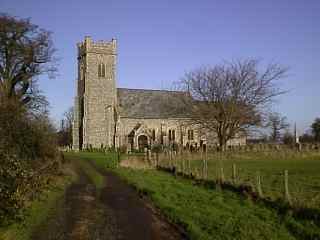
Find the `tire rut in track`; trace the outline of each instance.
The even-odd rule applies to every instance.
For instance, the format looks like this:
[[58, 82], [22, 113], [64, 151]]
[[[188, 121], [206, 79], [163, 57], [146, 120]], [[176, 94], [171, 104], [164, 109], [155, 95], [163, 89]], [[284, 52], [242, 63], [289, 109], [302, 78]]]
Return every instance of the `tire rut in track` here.
[[179, 230], [154, 211], [150, 204], [143, 200], [134, 189], [112, 172], [98, 169], [91, 161], [91, 165], [105, 178], [105, 187], [98, 192], [94, 186], [76, 161], [72, 161], [79, 176], [78, 181], [69, 186], [62, 201], [58, 205], [56, 213], [45, 223], [37, 229], [32, 239], [37, 240], [160, 240], [165, 239], [165, 240], [188, 239]]
[[115, 222], [116, 232], [117, 234], [116, 239], [131, 240], [159, 240], [166, 239], [164, 240], [187, 239], [184, 233], [167, 221], [155, 211], [149, 203], [140, 197], [137, 191], [114, 173], [110, 171], [98, 169], [92, 161], [90, 164], [105, 177], [106, 182], [105, 187], [101, 190], [100, 200], [111, 213]]
[[67, 189], [64, 198], [58, 203], [56, 212], [49, 218], [48, 222], [45, 223], [36, 230], [32, 238], [34, 240], [113, 240], [114, 233], [112, 233], [112, 220], [104, 207], [99, 200], [99, 194], [94, 186], [81, 168], [75, 164], [75, 169], [79, 176], [79, 178], [77, 182], [70, 185]]

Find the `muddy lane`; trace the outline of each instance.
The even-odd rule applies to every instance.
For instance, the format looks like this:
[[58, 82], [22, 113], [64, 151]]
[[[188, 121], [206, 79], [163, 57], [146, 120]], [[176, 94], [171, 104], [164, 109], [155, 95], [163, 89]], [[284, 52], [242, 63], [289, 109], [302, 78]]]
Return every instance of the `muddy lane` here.
[[116, 239], [147, 240], [153, 239], [158, 240], [164, 239], [168, 240], [183, 239], [187, 239], [177, 229], [160, 216], [143, 200], [135, 190], [112, 172], [103, 172], [106, 179], [106, 187], [102, 190], [100, 198], [102, 203], [111, 211], [115, 221], [115, 225], [117, 229], [117, 234]]
[[78, 181], [72, 184], [68, 187], [64, 196], [57, 204], [57, 209], [52, 214], [46, 222], [45, 222], [36, 229], [32, 237], [33, 240], [110, 240], [114, 240], [112, 231], [113, 227], [112, 224], [112, 220], [104, 207], [99, 200], [99, 194], [94, 186], [89, 179], [81, 169], [79, 166], [74, 166], [79, 177]]
[[33, 235], [32, 239], [37, 240], [135, 240], [171, 240], [186, 239], [177, 228], [169, 223], [162, 217], [154, 211], [150, 204], [143, 200], [135, 190], [112, 172], [100, 170], [90, 163], [105, 179], [105, 184], [103, 188], [98, 191], [76, 161], [72, 161], [79, 177], [78, 181], [69, 186], [63, 199], [59, 202], [56, 210], [48, 220], [36, 229]]

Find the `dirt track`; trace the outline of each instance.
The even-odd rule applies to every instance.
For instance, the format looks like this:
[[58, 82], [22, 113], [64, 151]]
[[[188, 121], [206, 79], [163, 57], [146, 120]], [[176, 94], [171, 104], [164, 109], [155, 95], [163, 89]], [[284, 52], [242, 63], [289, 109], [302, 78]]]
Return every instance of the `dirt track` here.
[[52, 216], [48, 222], [43, 224], [35, 233], [32, 239], [39, 240], [103, 240], [112, 239], [149, 240], [153, 239], [157, 240], [164, 239], [168, 240], [181, 239], [185, 239], [179, 231], [160, 216], [143, 200], [135, 190], [113, 173], [105, 171], [99, 171], [105, 178], [105, 186], [102, 190], [98, 192], [78, 165], [75, 166], [80, 177], [78, 182], [73, 184], [67, 189], [65, 197], [59, 205], [56, 213]]

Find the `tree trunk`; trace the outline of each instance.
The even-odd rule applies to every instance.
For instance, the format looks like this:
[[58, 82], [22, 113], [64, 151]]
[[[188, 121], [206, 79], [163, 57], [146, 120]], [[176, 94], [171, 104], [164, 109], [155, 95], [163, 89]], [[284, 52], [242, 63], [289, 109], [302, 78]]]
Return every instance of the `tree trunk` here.
[[219, 142], [219, 151], [220, 151], [224, 152], [226, 149], [226, 142], [227, 142], [224, 136], [220, 135], [218, 138]]

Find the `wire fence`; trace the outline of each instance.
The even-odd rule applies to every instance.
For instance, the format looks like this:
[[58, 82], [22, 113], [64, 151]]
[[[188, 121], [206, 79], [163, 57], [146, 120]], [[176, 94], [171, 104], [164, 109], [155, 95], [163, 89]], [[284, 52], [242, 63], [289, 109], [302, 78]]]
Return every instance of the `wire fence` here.
[[177, 174], [186, 176], [201, 180], [208, 180], [218, 183], [231, 185], [237, 187], [246, 186], [256, 193], [259, 197], [272, 200], [286, 200], [290, 205], [314, 208], [320, 208], [320, 151], [308, 152], [297, 152], [289, 151], [283, 152], [271, 151], [249, 152], [230, 152], [220, 153], [196, 152], [182, 151], [178, 152], [172, 151], [167, 151], [160, 153], [154, 153], [149, 150], [143, 155], [129, 155], [125, 161], [128, 167], [145, 168], [157, 168], [168, 169]]

